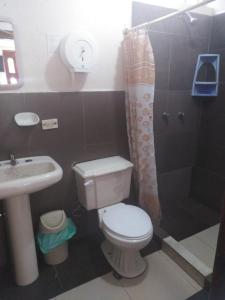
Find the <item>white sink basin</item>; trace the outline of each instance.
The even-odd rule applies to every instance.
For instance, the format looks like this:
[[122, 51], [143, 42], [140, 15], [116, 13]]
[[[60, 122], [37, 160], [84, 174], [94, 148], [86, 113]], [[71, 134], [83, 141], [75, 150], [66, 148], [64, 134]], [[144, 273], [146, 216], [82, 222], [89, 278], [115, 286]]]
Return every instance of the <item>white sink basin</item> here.
[[36, 157], [30, 157], [18, 159], [16, 161], [16, 165], [12, 166], [9, 161], [0, 161], [0, 199], [4, 199], [4, 205], [6, 213], [6, 220], [8, 224], [8, 230], [10, 241], [11, 250], [14, 266], [16, 283], [21, 286], [24, 286], [30, 284], [37, 279], [39, 274], [38, 269], [36, 250], [35, 243], [30, 206], [29, 194], [42, 190], [58, 182], [62, 178], [63, 172], [61, 167], [51, 158], [47, 156], [40, 156]]
[[17, 159], [17, 164], [14, 166], [10, 165], [10, 161], [0, 161], [0, 199], [16, 196], [23, 194], [28, 194], [39, 191], [59, 181], [62, 177], [63, 172], [61, 167], [51, 158], [47, 156], [39, 156], [35, 157], [29, 157], [25, 158]]

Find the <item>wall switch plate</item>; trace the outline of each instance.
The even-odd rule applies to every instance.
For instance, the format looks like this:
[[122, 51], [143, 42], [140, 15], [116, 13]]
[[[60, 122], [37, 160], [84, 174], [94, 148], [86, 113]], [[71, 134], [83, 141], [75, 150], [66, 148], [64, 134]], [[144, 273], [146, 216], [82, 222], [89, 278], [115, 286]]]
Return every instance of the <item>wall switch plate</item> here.
[[42, 120], [42, 129], [45, 130], [54, 129], [58, 128], [58, 119], [45, 119], [47, 120]]

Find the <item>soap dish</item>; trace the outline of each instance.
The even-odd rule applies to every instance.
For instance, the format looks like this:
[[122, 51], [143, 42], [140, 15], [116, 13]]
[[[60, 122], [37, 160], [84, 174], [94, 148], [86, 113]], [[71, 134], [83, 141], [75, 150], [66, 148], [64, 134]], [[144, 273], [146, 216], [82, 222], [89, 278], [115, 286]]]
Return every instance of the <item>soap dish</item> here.
[[24, 113], [19, 113], [14, 116], [14, 119], [15, 121], [18, 126], [33, 126], [37, 125], [40, 121], [40, 119], [38, 115], [34, 113], [30, 112], [22, 112]]

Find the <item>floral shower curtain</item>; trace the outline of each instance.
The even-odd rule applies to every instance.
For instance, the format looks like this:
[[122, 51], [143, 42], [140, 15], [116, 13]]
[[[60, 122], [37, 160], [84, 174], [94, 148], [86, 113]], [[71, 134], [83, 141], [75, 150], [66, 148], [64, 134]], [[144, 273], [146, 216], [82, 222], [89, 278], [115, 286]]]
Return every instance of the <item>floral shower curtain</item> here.
[[158, 194], [155, 155], [153, 123], [153, 108], [154, 96], [155, 70], [154, 57], [148, 34], [147, 32], [142, 30], [137, 32], [130, 32], [126, 34], [123, 43], [125, 74], [127, 83], [126, 92], [126, 111], [128, 135], [131, 160], [134, 164], [134, 175], [138, 193], [139, 203], [150, 215], [154, 223], [158, 223], [161, 215]]

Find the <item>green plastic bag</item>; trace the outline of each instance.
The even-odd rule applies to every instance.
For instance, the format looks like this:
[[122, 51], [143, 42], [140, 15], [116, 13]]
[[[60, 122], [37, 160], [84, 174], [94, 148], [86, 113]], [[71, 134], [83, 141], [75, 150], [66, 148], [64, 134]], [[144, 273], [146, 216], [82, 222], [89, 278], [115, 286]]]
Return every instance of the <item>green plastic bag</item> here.
[[73, 237], [76, 233], [76, 228], [73, 222], [69, 217], [68, 219], [68, 223], [65, 229], [57, 233], [43, 233], [39, 232], [37, 236], [37, 242], [42, 253], [44, 254], [48, 254], [50, 251], [64, 243], [67, 239], [68, 240]]

